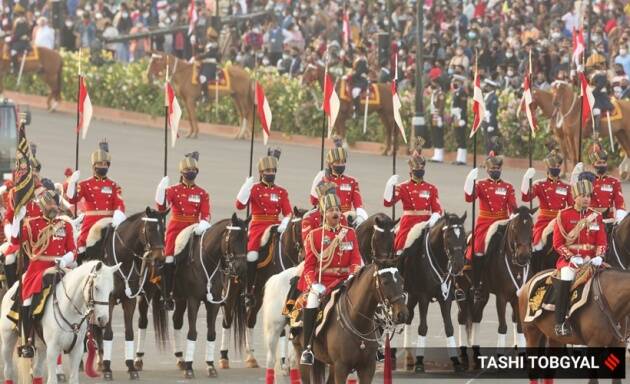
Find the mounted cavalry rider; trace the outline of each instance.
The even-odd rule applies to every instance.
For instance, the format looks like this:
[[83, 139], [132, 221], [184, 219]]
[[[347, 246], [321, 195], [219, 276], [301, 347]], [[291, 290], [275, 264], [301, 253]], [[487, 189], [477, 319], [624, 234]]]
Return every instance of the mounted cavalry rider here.
[[498, 124], [499, 124], [498, 118], [499, 100], [496, 90], [498, 86], [498, 83], [489, 79], [484, 79], [483, 85], [484, 89], [484, 93], [485, 112], [484, 121], [481, 128], [484, 130], [486, 141], [486, 150], [489, 152], [493, 150], [494, 143], [499, 137], [500, 133]]
[[91, 154], [91, 161], [93, 176], [78, 183], [80, 171], [76, 171], [71, 175], [66, 192], [66, 198], [69, 203], [76, 204], [83, 201], [85, 218], [82, 223], [81, 230], [77, 243], [78, 259], [86, 250], [86, 241], [90, 230], [95, 223], [104, 218], [112, 218], [112, 226], [115, 228], [126, 219], [124, 202], [122, 198], [122, 191], [119, 185], [106, 176], [111, 164], [111, 157], [107, 141], [101, 141], [98, 149]]
[[428, 220], [430, 228], [437, 222], [443, 213], [443, 210], [438, 195], [438, 189], [434, 185], [424, 181], [426, 160], [421, 154], [423, 142], [422, 138], [418, 138], [415, 149], [408, 161], [410, 179], [402, 183], [398, 184], [399, 175], [392, 175], [386, 183], [384, 194], [384, 206], [389, 207], [393, 206], [400, 200], [403, 206], [403, 214], [400, 220], [398, 231], [395, 238], [394, 249], [397, 255], [401, 254], [404, 248], [408, 232], [417, 224]]
[[571, 193], [570, 185], [564, 182], [559, 178], [563, 161], [561, 154], [555, 148], [545, 157], [544, 161], [547, 168], [547, 175], [546, 179], [541, 179], [534, 182], [529, 190], [529, 179], [524, 179], [521, 188], [523, 202], [528, 202], [533, 201], [536, 197], [539, 201], [539, 213], [536, 219], [533, 229], [533, 252], [541, 251], [544, 246], [542, 236], [545, 229], [548, 225], [557, 215], [559, 211], [567, 207], [573, 206], [574, 202]]
[[594, 130], [594, 135], [598, 134], [600, 130], [601, 118], [615, 109], [610, 99], [608, 85], [608, 74], [606, 70], [606, 59], [600, 54], [595, 51], [588, 59], [585, 67], [591, 71], [589, 82], [593, 89], [592, 90], [595, 101], [593, 108], [593, 117], [595, 125]]
[[363, 201], [359, 187], [358, 181], [354, 178], [345, 174], [348, 154], [346, 150], [342, 147], [342, 142], [339, 137], [333, 138], [336, 147], [329, 149], [326, 158], [326, 167], [325, 171], [320, 171], [315, 177], [312, 183], [310, 198], [311, 203], [314, 207], [318, 205], [318, 197], [316, 189], [320, 182], [331, 182], [336, 184], [336, 193], [341, 202], [341, 212], [345, 214], [354, 210], [357, 213], [354, 222], [355, 227], [359, 225], [369, 217], [363, 206]]
[[14, 16], [15, 18], [13, 24], [11, 40], [11, 55], [12, 71], [15, 75], [18, 73], [24, 53], [28, 51], [30, 47], [30, 38], [31, 28], [25, 16], [25, 10], [22, 5], [16, 4], [13, 10]]
[[467, 159], [467, 137], [466, 133], [467, 125], [467, 110], [468, 96], [465, 85], [467, 79], [463, 76], [458, 74], [454, 74], [451, 84], [452, 92], [451, 107], [450, 111], [452, 120], [451, 124], [454, 129], [457, 145], [457, 154], [456, 159], [454, 162], [455, 165], [466, 165]]
[[428, 160], [432, 162], [442, 163], [444, 159], [444, 121], [446, 102], [446, 95], [440, 83], [440, 76], [432, 76], [429, 89], [427, 91], [429, 95], [429, 110], [431, 118], [431, 122], [432, 142], [434, 149], [433, 157]]
[[353, 115], [353, 119], [360, 115], [361, 107], [361, 94], [367, 91], [369, 84], [368, 74], [369, 70], [369, 66], [365, 48], [362, 47], [357, 50], [357, 56], [354, 60], [352, 66], [352, 74], [350, 75], [351, 89], [351, 94], [353, 101], [354, 108]]
[[569, 292], [577, 270], [584, 262], [589, 262], [595, 266], [601, 265], [607, 248], [607, 238], [601, 214], [589, 207], [593, 190], [593, 184], [582, 174], [579, 180], [573, 186], [573, 196], [575, 200], [574, 206], [565, 209], [558, 213], [553, 234], [553, 246], [558, 255], [556, 266], [560, 273], [560, 280], [555, 280], [556, 300], [555, 316], [556, 322], [554, 329], [557, 336], [571, 336], [571, 328], [566, 318], [570, 303]]
[[207, 41], [202, 54], [196, 58], [201, 61], [201, 66], [199, 78], [199, 82], [201, 85], [201, 90], [204, 100], [209, 100], [208, 87], [208, 83], [211, 81], [216, 81], [218, 72], [218, 64], [220, 61], [220, 51], [218, 43], [218, 34], [212, 27], [208, 27], [206, 35]]
[[[626, 215], [625, 204], [621, 184], [619, 180], [611, 176], [607, 175], [608, 167], [607, 162], [608, 158], [608, 154], [597, 142], [593, 147], [589, 155], [590, 160], [595, 170], [597, 177], [592, 181], [593, 187], [593, 192], [590, 207], [595, 210], [605, 215], [604, 219], [614, 219], [615, 222], [620, 222]], [[575, 174], [581, 172], [583, 167], [581, 163], [578, 163], [573, 172]]]
[[301, 356], [300, 365], [313, 365], [314, 357], [312, 350], [312, 342], [317, 314], [322, 296], [327, 295], [338, 285], [357, 272], [362, 264], [356, 234], [352, 228], [341, 225], [341, 200], [334, 194], [327, 194], [320, 199], [319, 206], [325, 218], [324, 225], [309, 234], [304, 245], [305, 249], [304, 270], [298, 282], [298, 289], [302, 292], [308, 292], [306, 306], [303, 313], [303, 332], [305, 349]]
[[162, 273], [162, 290], [165, 300], [165, 306], [167, 310], [172, 310], [174, 306], [172, 295], [174, 285], [175, 267], [174, 251], [177, 237], [181, 231], [191, 225], [196, 224], [194, 232], [198, 236], [210, 227], [211, 209], [209, 194], [202, 188], [194, 183], [199, 171], [198, 163], [199, 155], [197, 151], [186, 155], [179, 163], [180, 179], [178, 184], [168, 187], [169, 179], [166, 175], [161, 181], [156, 190], [155, 199], [159, 212], [167, 211], [170, 207], [172, 213], [166, 228], [164, 253], [165, 257]]
[[39, 201], [42, 212], [42, 216], [25, 219], [20, 232], [20, 222], [25, 216], [27, 210], [23, 206], [13, 219], [11, 231], [12, 243], [23, 248], [30, 261], [27, 269], [23, 276], [20, 287], [21, 293], [21, 307], [19, 311], [19, 318], [22, 330], [22, 345], [18, 348], [18, 352], [21, 357], [30, 358], [34, 357], [33, 337], [33, 310], [44, 299], [41, 295], [43, 283], [43, 275], [47, 269], [56, 265], [65, 268], [73, 264], [75, 259], [75, 246], [72, 225], [59, 218], [59, 197], [55, 192], [47, 191], [40, 196]]
[[[281, 153], [279, 149], [272, 150], [270, 149], [267, 156], [260, 159], [258, 163], [259, 183], [254, 183], [254, 177], [248, 177], [237, 194], [236, 207], [240, 211], [250, 206], [252, 219], [249, 225], [247, 252], [247, 289], [244, 295], [246, 306], [254, 306], [253, 293], [260, 248], [262, 238], [266, 230], [273, 225], [279, 224], [277, 229], [280, 234], [285, 231], [289, 222], [292, 211], [287, 190], [275, 184], [278, 162]], [[278, 220], [280, 214], [284, 215], [282, 221]]]
[[491, 151], [485, 162], [485, 167], [489, 178], [476, 182], [478, 172], [477, 168], [472, 169], [467, 176], [464, 187], [465, 197], [466, 202], [471, 202], [475, 199], [479, 199], [479, 215], [475, 223], [474, 238], [474, 243], [472, 247], [472, 254], [467, 254], [472, 260], [474, 299], [477, 303], [481, 298], [481, 276], [484, 269], [485, 238], [489, 227], [496, 221], [508, 219], [517, 207], [514, 189], [511, 184], [501, 179], [503, 160], [500, 156], [497, 156]]

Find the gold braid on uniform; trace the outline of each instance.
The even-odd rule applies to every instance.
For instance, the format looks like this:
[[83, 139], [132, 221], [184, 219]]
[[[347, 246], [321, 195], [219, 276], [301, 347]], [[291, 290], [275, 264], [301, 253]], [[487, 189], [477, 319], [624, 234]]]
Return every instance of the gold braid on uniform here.
[[32, 240], [32, 230], [30, 226], [26, 224], [26, 230], [27, 228], [29, 238], [24, 247], [25, 252], [30, 260], [43, 254], [48, 247], [51, 239], [58, 230], [65, 225], [66, 222], [60, 221], [56, 223], [50, 223], [44, 228], [40, 231], [38, 239], [35, 241]]
[[560, 213], [559, 211], [556, 221], [558, 225], [559, 230], [561, 234], [566, 240], [566, 245], [570, 245], [575, 243], [578, 238], [581, 231], [598, 216], [594, 213], [593, 213], [584, 218], [579, 220], [571, 231], [567, 233], [562, 224], [562, 222], [560, 219]]
[[[347, 231], [345, 231], [342, 229], [338, 235], [334, 238], [330, 244], [322, 253], [318, 253], [315, 247], [314, 241], [314, 237], [310, 235], [310, 245], [313, 252], [317, 258], [321, 261], [322, 265], [322, 271], [328, 267], [331, 263], [336, 249]], [[322, 236], [326, 236], [323, 230], [322, 231]]]

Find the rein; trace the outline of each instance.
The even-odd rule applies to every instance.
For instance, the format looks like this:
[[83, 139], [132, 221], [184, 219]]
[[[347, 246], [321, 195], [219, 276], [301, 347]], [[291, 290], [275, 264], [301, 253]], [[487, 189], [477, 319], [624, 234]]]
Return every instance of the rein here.
[[[449, 262], [448, 272], [443, 272], [438, 262], [432, 255], [429, 239], [431, 231], [429, 230], [425, 236], [425, 254], [426, 256], [432, 271], [437, 278], [440, 285], [441, 293], [444, 301], [448, 298], [453, 280], [452, 267]], [[440, 229], [443, 232], [450, 228], [454, 229], [457, 228], [464, 232], [463, 225], [453, 225], [451, 226], [445, 225]], [[449, 253], [445, 243], [444, 248], [445, 252], [450, 261]]]
[[[227, 279], [228, 281], [224, 296], [222, 296], [220, 300], [214, 300], [214, 297], [211, 291], [212, 287], [212, 281], [220, 267], [220, 260], [217, 262], [212, 274], [208, 274], [207, 268], [204, 262], [203, 253], [203, 240], [207, 231], [204, 231], [201, 235], [199, 243], [199, 257], [201, 265], [207, 280], [206, 287], [206, 300], [212, 304], [223, 304], [229, 295], [231, 284], [231, 279]], [[233, 256], [229, 247], [231, 235], [232, 231], [239, 231], [243, 228], [229, 225], [226, 226], [227, 232], [225, 236], [221, 240], [221, 244], [225, 239], [226, 247], [226, 251], [223, 255], [227, 260], [229, 256]], [[230, 274], [224, 270], [221, 270], [222, 274], [227, 277]]]
[[[576, 93], [572, 92], [572, 101], [568, 111], [565, 114], [560, 108], [562, 107], [553, 108], [558, 112], [560, 112], [560, 118], [556, 118], [556, 126], [559, 127], [563, 124], [567, 116], [572, 113], [575, 106], [577, 100], [577, 96]], [[568, 85], [569, 84], [565, 82], [559, 83]], [[555, 97], [556, 93], [554, 92], [553, 92]]]
[[[512, 261], [508, 261], [508, 253], [515, 254], [516, 252], [516, 243], [512, 244], [512, 243], [508, 241], [508, 237], [509, 233], [507, 232], [509, 228], [506, 228], [506, 232], [503, 237], [503, 248], [508, 250], [504, 252], [504, 260], [505, 266], [507, 270], [512, 283], [517, 291], [525, 284], [529, 271], [530, 263], [524, 264], [526, 265], [521, 265], [516, 262]], [[519, 285], [513, 272], [510, 264], [513, 264], [518, 267], [522, 267], [522, 281], [520, 285]]]
[[[616, 259], [622, 270], [627, 270], [627, 268], [621, 260], [620, 254], [617, 246], [616, 235], [618, 227], [618, 225], [612, 229], [611, 238], [611, 243], [614, 254]], [[625, 253], [626, 254], [630, 253], [625, 249], [622, 249]]]
[[[284, 232], [280, 233], [279, 237], [278, 246], [278, 252], [280, 264], [283, 272], [288, 268], [284, 264], [282, 248], [283, 237], [286, 230]], [[299, 254], [302, 248], [299, 241], [294, 241], [294, 247], [299, 259]], [[297, 227], [296, 223], [300, 223], [303, 219], [301, 217], [291, 218], [291, 223], [295, 223], [292, 227], [292, 233], [293, 231], [293, 227]], [[291, 257], [291, 255], [287, 255], [290, 261], [295, 265], [300, 264]]]
[[[598, 304], [599, 308], [604, 315], [617, 340], [625, 345], [628, 341], [629, 337], [623, 335], [621, 331], [621, 327], [613, 318], [611, 313], [611, 309], [605, 296], [603, 290], [601, 286], [600, 278], [601, 270], [597, 270], [595, 277], [595, 284], [594, 301]], [[627, 326], [627, 316], [626, 318], [626, 328]]]

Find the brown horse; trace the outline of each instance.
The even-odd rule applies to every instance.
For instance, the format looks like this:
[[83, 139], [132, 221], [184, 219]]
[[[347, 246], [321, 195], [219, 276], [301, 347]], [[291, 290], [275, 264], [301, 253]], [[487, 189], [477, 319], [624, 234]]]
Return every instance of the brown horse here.
[[383, 213], [377, 213], [369, 217], [356, 228], [356, 234], [359, 245], [360, 253], [365, 264], [374, 263], [378, 264], [393, 259], [394, 255], [393, 248], [395, 234], [394, 233], [395, 222], [389, 216]]
[[[188, 62], [166, 53], [153, 53], [147, 69], [147, 76], [150, 80], [154, 76], [163, 76], [168, 66], [168, 76], [176, 94], [183, 102], [191, 127], [187, 137], [197, 138], [199, 131], [196, 110], [196, 102], [201, 94], [201, 85], [193, 78], [196, 64]], [[218, 96], [230, 95], [233, 99], [239, 116], [240, 130], [236, 137], [238, 139], [245, 138], [249, 133], [251, 128], [246, 123], [252, 119], [254, 108], [254, 94], [253, 83], [248, 72], [238, 65], [229, 65], [224, 68], [229, 78], [229, 89], [219, 89]], [[211, 89], [209, 94], [214, 95], [215, 90]]]
[[[577, 163], [579, 151], [580, 99], [579, 95], [575, 92], [570, 84], [566, 82], [556, 81], [552, 89], [553, 97], [553, 106], [558, 109], [559, 117], [557, 118], [561, 124], [566, 150], [562, 148], [564, 157], [574, 164]], [[611, 129], [614, 137], [618, 142], [626, 154], [630, 154], [630, 101], [621, 100], [619, 103], [622, 115], [621, 119], [615, 120], [610, 122]], [[607, 119], [604, 115], [601, 120], [600, 132], [599, 133], [600, 137], [608, 138], [609, 136]], [[590, 137], [593, 131], [590, 119], [582, 128], [582, 138]], [[625, 169], [628, 158], [626, 156], [619, 168]]]
[[[32, 73], [40, 74], [43, 80], [48, 86], [50, 90], [47, 99], [47, 107], [49, 111], [54, 111], [59, 101], [61, 100], [63, 59], [59, 53], [53, 50], [42, 47], [37, 47], [36, 49], [32, 49], [27, 55], [24, 63], [23, 74]], [[8, 56], [8, 48], [3, 41], [0, 41], [0, 94], [4, 93], [4, 76], [11, 70], [11, 60]], [[19, 57], [20, 65], [23, 57]]]
[[[347, 377], [353, 369], [356, 369], [360, 384], [372, 383], [376, 362], [375, 358], [379, 339], [378, 330], [381, 325], [373, 321], [378, 305], [384, 305], [388, 323], [401, 324], [407, 320], [408, 312], [405, 302], [404, 280], [396, 268], [380, 268], [374, 264], [367, 264], [347, 283], [346, 288], [340, 293], [335, 305], [330, 310], [328, 319], [319, 333], [313, 337], [313, 349], [316, 359], [312, 369], [312, 380], [317, 383], [323, 382], [326, 364], [331, 366], [329, 382], [345, 384]], [[302, 353], [303, 336], [301, 335], [292, 339], [298, 356]], [[301, 366], [303, 383], [309, 383], [311, 369], [307, 366]]]
[[[374, 112], [378, 114], [385, 129], [385, 148], [382, 154], [385, 155], [389, 154], [392, 147], [392, 134], [398, 135], [394, 118], [391, 88], [391, 83], [375, 83], [380, 96], [380, 102], [376, 105], [369, 105], [368, 110], [369, 113]], [[346, 135], [346, 121], [352, 116], [354, 108], [352, 100], [340, 98], [340, 109], [336, 120], [333, 129], [338, 135], [344, 139], [344, 146]], [[317, 81], [323, 90], [324, 75], [325, 68], [318, 64], [309, 64], [303, 74], [302, 83], [308, 87]], [[341, 95], [340, 82], [337, 80], [335, 88], [338, 95]], [[363, 109], [366, 97], [362, 96], [361, 104]], [[362, 108], [360, 115], [363, 116]]]

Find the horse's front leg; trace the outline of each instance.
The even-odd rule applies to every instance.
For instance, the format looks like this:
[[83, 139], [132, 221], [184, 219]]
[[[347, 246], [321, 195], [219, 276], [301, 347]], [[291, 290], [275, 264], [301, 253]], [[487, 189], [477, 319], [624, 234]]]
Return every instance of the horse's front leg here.
[[457, 356], [457, 348], [455, 339], [454, 334], [454, 330], [451, 317], [451, 311], [452, 301], [450, 298], [444, 301], [440, 300], [438, 301], [440, 306], [441, 313], [443, 320], [446, 339], [446, 345], [449, 356], [452, 362], [455, 373], [464, 370]]
[[498, 328], [497, 349], [497, 353], [504, 354], [506, 345], [507, 330], [506, 313], [506, 307], [507, 303], [506, 298], [502, 295], [496, 295], [496, 305], [498, 321], [499, 323]]
[[510, 300], [510, 304], [512, 309], [512, 317], [514, 333], [514, 346], [523, 351], [526, 346], [525, 336], [523, 332], [522, 325], [519, 319], [520, 319], [518, 298], [515, 294]]
[[176, 360], [177, 367], [181, 370], [185, 370], [185, 365], [183, 357], [183, 341], [182, 332], [184, 313], [186, 309], [186, 301], [181, 299], [175, 301], [175, 308], [173, 312], [172, 318], [174, 330], [173, 333], [173, 349]]
[[220, 354], [219, 367], [222, 369], [229, 369], [229, 347], [231, 340], [231, 323], [232, 325], [231, 315], [228, 315], [229, 311], [224, 311], [224, 318], [222, 322], [222, 337], [220, 349]]
[[[346, 366], [340, 362], [336, 362], [332, 368], [330, 368], [334, 370], [333, 374], [334, 376], [334, 382], [337, 384], [345, 384], [347, 380], [347, 378], [350, 372], [350, 369]], [[364, 381], [360, 381], [363, 383], [371, 383], [371, 378], [370, 376], [370, 380]]]
[[125, 363], [128, 369], [129, 378], [134, 381], [140, 377], [134, 363], [134, 347], [133, 316], [136, 305], [136, 300], [125, 297], [121, 302], [123, 309], [125, 333]]
[[138, 343], [136, 351], [136, 355], [134, 365], [137, 371], [142, 371], [143, 367], [143, 359], [145, 348], [146, 335], [148, 324], [148, 313], [150, 296], [147, 294], [139, 295], [137, 300], [138, 306], [139, 315], [138, 322]]
[[415, 308], [418, 301], [415, 295], [409, 294], [408, 296], [407, 305], [409, 316], [407, 323], [404, 326], [403, 344], [405, 351], [405, 364], [406, 370], [411, 371], [415, 368], [415, 357], [413, 353], [412, 341], [410, 340], [411, 324], [413, 320]]
[[[62, 352], [55, 339], [53, 342], [49, 342], [45, 347], [42, 343], [36, 343], [42, 345], [37, 349], [35, 359], [33, 360], [32, 371], [32, 383], [43, 383], [43, 371], [44, 359], [46, 364], [48, 372], [48, 377], [47, 384], [57, 384], [58, 382], [56, 373], [57, 361], [57, 356]], [[81, 342], [78, 346], [82, 347]], [[5, 377], [5, 383], [7, 382]]]
[[374, 361], [371, 361], [364, 366], [357, 370], [357, 373], [359, 384], [365, 384], [372, 383], [374, 377], [376, 365]]
[[103, 333], [103, 366], [102, 371], [104, 380], [109, 381], [113, 381], [113, 374], [111, 368], [111, 364], [113, 341], [113, 332], [111, 323], [113, 318], [112, 316], [115, 303], [115, 298], [112, 296], [110, 296], [109, 311], [109, 320], [107, 324]]
[[428, 330], [427, 316], [430, 300], [428, 296], [422, 295], [419, 299], [418, 306], [419, 304], [420, 318], [420, 322], [418, 328], [418, 338], [416, 348], [416, 352], [415, 373], [423, 373], [425, 369], [423, 360], [425, 351], [426, 343], [426, 337]]
[[204, 301], [207, 317], [207, 337], [205, 359], [207, 367], [207, 373], [208, 377], [216, 377], [217, 373], [216, 369], [214, 365], [214, 356], [216, 336], [216, 320], [218, 313], [219, 309], [219, 305], [209, 303], [208, 301]]
[[[83, 343], [77, 341], [74, 347], [71, 351], [69, 355], [69, 363], [70, 369], [69, 380], [69, 384], [79, 384], [79, 366], [80, 366], [84, 350]], [[82, 340], [85, 336], [80, 339]]]
[[194, 359], [194, 355], [197, 337], [196, 323], [200, 302], [197, 298], [191, 298], [187, 300], [188, 313], [187, 311], [189, 328], [187, 336], [185, 356], [184, 355], [185, 366], [185, 378], [194, 378], [194, 372], [192, 366]]

